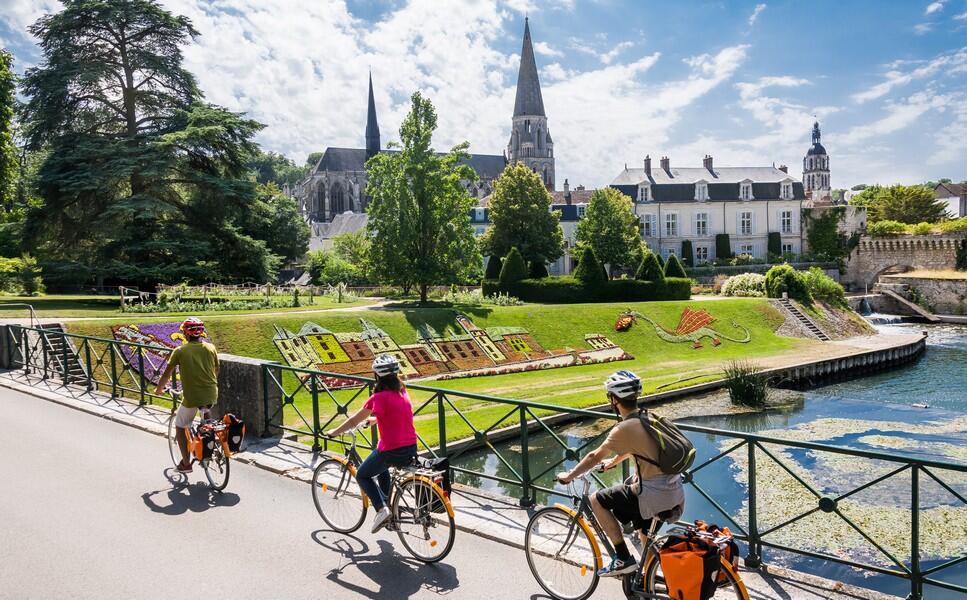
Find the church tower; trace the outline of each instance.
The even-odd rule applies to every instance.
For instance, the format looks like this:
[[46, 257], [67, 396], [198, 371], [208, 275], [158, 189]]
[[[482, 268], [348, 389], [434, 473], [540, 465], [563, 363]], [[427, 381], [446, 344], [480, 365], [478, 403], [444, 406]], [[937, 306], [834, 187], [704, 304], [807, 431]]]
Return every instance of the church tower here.
[[821, 143], [821, 134], [818, 120], [814, 125], [812, 132], [812, 145], [803, 160], [803, 186], [808, 198], [814, 202], [830, 201], [831, 197], [829, 159], [825, 148]]
[[370, 72], [369, 79], [368, 106], [367, 122], [365, 132], [366, 154], [367, 159], [380, 152], [380, 134], [377, 120], [372, 81], [372, 77]]
[[510, 163], [522, 162], [540, 175], [548, 189], [553, 191], [555, 183], [553, 144], [548, 128], [528, 22], [525, 17], [525, 27], [517, 85], [511, 135], [507, 150], [507, 157]]

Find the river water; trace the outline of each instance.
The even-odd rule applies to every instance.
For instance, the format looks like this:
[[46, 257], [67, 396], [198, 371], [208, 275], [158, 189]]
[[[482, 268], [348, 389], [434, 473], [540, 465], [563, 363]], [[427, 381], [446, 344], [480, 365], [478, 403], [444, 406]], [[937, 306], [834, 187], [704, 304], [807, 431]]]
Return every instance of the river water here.
[[[876, 326], [882, 333], [928, 331], [928, 352], [913, 365], [868, 377], [829, 385], [803, 393], [800, 401], [780, 410], [762, 413], [692, 418], [688, 422], [705, 426], [955, 462], [967, 463], [967, 327], [947, 325], [892, 324]], [[902, 473], [853, 496], [851, 505], [840, 508], [904, 562], [910, 524], [910, 476]], [[931, 481], [921, 484], [922, 538], [928, 547], [924, 569], [967, 552], [967, 508], [940, 486]], [[836, 460], [836, 455], [770, 448], [823, 495], [838, 496], [896, 467], [879, 461]], [[853, 533], [839, 518], [819, 512], [767, 538], [790, 546], [846, 555], [886, 567], [890, 561]], [[815, 506], [813, 496], [762, 454], [756, 459], [760, 474], [760, 532]], [[704, 468], [695, 479], [739, 524], [745, 524], [745, 449]], [[909, 583], [891, 576], [873, 575], [834, 563], [765, 549], [766, 561], [905, 597], [909, 591]], [[533, 475], [564, 459], [565, 450], [549, 435], [533, 435], [529, 443]], [[556, 432], [568, 447], [595, 446], [609, 425], [605, 421], [569, 425]], [[495, 476], [513, 477], [493, 452], [481, 451], [460, 458], [457, 465]], [[694, 489], [687, 485], [686, 519], [700, 518], [728, 524], [728, 520]], [[691, 436], [698, 450], [698, 464], [733, 445], [721, 437]], [[460, 476], [463, 482], [511, 496], [519, 496], [519, 488], [473, 476]], [[937, 573], [941, 580], [967, 586], [967, 562]], [[936, 474], [962, 496], [967, 496], [967, 475], [945, 471]], [[515, 470], [520, 468], [520, 444], [512, 441], [496, 447]], [[965, 598], [960, 594], [935, 587], [925, 588], [926, 599]], [[554, 488], [553, 474], [575, 463], [565, 460], [540, 479], [539, 484]], [[790, 506], [790, 512], [764, 510], [770, 499], [773, 505]], [[544, 494], [539, 501], [566, 501], [563, 496]], [[762, 483], [764, 477], [776, 484], [773, 489]], [[618, 480], [612, 475], [606, 483]]]

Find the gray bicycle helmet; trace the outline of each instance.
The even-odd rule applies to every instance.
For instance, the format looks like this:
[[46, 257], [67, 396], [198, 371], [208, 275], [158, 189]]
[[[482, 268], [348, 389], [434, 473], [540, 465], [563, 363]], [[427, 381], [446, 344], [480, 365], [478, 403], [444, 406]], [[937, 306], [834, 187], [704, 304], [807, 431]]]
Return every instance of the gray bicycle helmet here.
[[372, 369], [376, 376], [382, 377], [400, 372], [400, 364], [397, 358], [391, 354], [379, 354], [372, 363]]

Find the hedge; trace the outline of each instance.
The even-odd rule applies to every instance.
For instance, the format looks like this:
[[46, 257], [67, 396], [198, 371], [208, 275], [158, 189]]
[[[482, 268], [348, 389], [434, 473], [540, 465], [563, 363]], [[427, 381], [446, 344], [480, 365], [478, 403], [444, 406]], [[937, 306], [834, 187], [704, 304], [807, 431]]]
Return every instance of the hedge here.
[[572, 277], [550, 277], [542, 279], [524, 279], [502, 288], [498, 281], [488, 280], [483, 282], [483, 292], [486, 297], [499, 293], [507, 293], [527, 302], [550, 303], [572, 303], [674, 300], [686, 300], [690, 298], [692, 280], [685, 278], [666, 278], [664, 282], [643, 281], [632, 279], [621, 279], [608, 281], [594, 286], [589, 286]]
[[725, 233], [716, 234], [715, 240], [716, 248], [716, 258], [727, 258], [733, 256], [729, 234]]

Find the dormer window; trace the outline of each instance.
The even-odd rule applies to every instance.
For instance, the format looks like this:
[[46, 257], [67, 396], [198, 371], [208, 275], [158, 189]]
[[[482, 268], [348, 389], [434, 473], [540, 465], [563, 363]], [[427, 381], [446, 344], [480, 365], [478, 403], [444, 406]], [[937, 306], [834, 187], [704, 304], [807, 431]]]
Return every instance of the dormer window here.
[[752, 189], [752, 182], [740, 182], [740, 200], [746, 201], [754, 199]]
[[577, 205], [577, 214], [579, 219], [584, 218], [586, 210], [586, 205], [584, 204], [581, 204]]
[[708, 194], [708, 183], [704, 181], [700, 181], [695, 183], [695, 194], [694, 199], [697, 201], [707, 201], [709, 197]]
[[780, 192], [780, 198], [787, 200], [793, 198], [793, 185], [791, 181], [789, 182], [782, 182]]
[[650, 193], [650, 185], [646, 184], [641, 184], [638, 188], [638, 202], [648, 202], [651, 200]]

